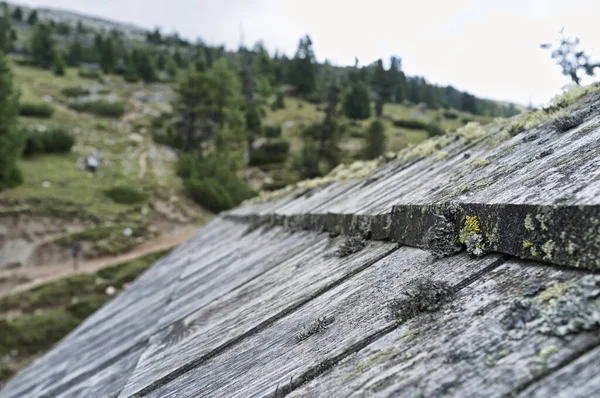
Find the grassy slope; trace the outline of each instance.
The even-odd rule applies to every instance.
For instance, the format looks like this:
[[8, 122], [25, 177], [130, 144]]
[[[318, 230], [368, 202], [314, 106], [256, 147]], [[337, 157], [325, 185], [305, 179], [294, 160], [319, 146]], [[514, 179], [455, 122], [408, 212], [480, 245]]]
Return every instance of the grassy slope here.
[[[91, 256], [125, 252], [137, 244], [141, 238], [151, 236], [148, 228], [156, 214], [150, 205], [156, 200], [167, 202], [171, 197], [180, 195], [182, 181], [174, 175], [174, 159], [166, 162], [167, 173], [158, 180], [154, 172], [152, 162], [146, 158], [152, 141], [149, 134], [140, 134], [143, 142], [137, 142], [129, 136], [137, 131], [137, 125], [147, 117], [132, 107], [132, 93], [144, 91], [144, 86], [124, 83], [120, 77], [110, 76], [110, 82], [103, 83], [79, 77], [77, 69], [68, 69], [65, 77], [57, 77], [52, 72], [15, 64], [13, 68], [15, 83], [21, 93], [21, 101], [43, 102], [45, 96], [51, 96], [55, 111], [51, 119], [20, 118], [21, 125], [57, 125], [68, 129], [76, 136], [76, 144], [71, 153], [64, 155], [44, 155], [21, 160], [25, 182], [17, 188], [0, 192], [0, 214], [27, 211], [34, 214], [68, 217], [77, 217], [94, 221], [95, 225], [88, 235], [94, 237], [94, 245], [90, 252]], [[64, 88], [80, 86], [95, 87], [116, 96], [125, 103], [130, 116], [128, 120], [105, 118], [85, 113], [76, 113], [68, 107], [68, 98], [61, 93]], [[116, 203], [105, 195], [103, 191], [118, 185], [135, 187], [146, 192], [151, 199], [149, 203], [127, 204]], [[98, 173], [89, 173], [76, 166], [91, 152], [93, 147], [101, 151], [104, 161]], [[124, 238], [121, 232], [128, 227], [137, 232], [134, 237]], [[191, 205], [194, 211], [190, 216], [192, 221], [196, 221], [201, 210]], [[145, 173], [141, 173], [142, 158], [146, 159]], [[49, 181], [52, 186], [44, 188], [42, 183]], [[68, 244], [69, 239], [63, 239], [60, 243]]]
[[[427, 122], [437, 121], [444, 129], [455, 130], [465, 124], [465, 120], [471, 120], [486, 123], [492, 120], [489, 118], [456, 111], [457, 119], [448, 119], [443, 116], [443, 110], [437, 110], [423, 109], [419, 107], [396, 104], [387, 104], [384, 108], [384, 121], [385, 131], [388, 138], [387, 151], [396, 152], [412, 144], [416, 144], [428, 138], [428, 134], [425, 130], [394, 127], [390, 119], [415, 119]], [[303, 126], [323, 120], [325, 104], [315, 105], [296, 98], [286, 98], [285, 103], [287, 108], [275, 111], [268, 110], [263, 124], [282, 125], [282, 136], [290, 141], [292, 154], [299, 154], [302, 147], [301, 131]], [[357, 126], [347, 127], [347, 132], [365, 133], [374, 116], [367, 120], [359, 122]], [[363, 140], [354, 138], [349, 134], [345, 134], [341, 143], [341, 147], [355, 147], [355, 145], [344, 145], [355, 140], [362, 148]], [[342, 116], [342, 123], [349, 124], [350, 121]]]
[[94, 274], [82, 274], [59, 280], [40, 286], [34, 289], [5, 297], [0, 300], [0, 335], [0, 357], [8, 356], [8, 361], [0, 364], [0, 386], [18, 370], [46, 351], [94, 312], [111, 299], [105, 292], [110, 285], [120, 291], [158, 259], [164, 256], [167, 252], [159, 252], [150, 254], [132, 261], [116, 265], [99, 271]]

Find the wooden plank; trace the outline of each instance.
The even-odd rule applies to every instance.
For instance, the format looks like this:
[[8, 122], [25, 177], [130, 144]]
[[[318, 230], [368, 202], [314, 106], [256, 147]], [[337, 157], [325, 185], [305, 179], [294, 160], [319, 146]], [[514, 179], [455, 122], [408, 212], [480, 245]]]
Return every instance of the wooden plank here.
[[[149, 346], [142, 356], [136, 369], [121, 396], [131, 395], [160, 379], [173, 377], [185, 367], [193, 367], [195, 362], [214, 355], [224, 348], [268, 325], [329, 288], [355, 273], [365, 268], [395, 249], [395, 244], [380, 242], [370, 243], [365, 249], [351, 256], [340, 258], [334, 255], [338, 245], [344, 238], [329, 240], [326, 234], [321, 234], [312, 246], [288, 258], [282, 258], [280, 264], [219, 299], [197, 310], [151, 338]], [[273, 256], [278, 254], [271, 249], [278, 249], [276, 244], [254, 248]], [[245, 265], [251, 268], [258, 265], [249, 264]]]
[[[157, 326], [158, 330], [165, 327], [193, 312], [197, 311], [215, 300], [238, 288], [264, 273], [313, 246], [324, 237], [311, 232], [298, 233], [287, 236], [287, 232], [281, 228], [275, 228], [267, 232], [257, 231], [243, 238], [244, 244], [232, 246], [227, 240], [223, 244], [209, 245], [199, 248], [190, 254], [189, 265], [184, 269], [174, 287], [173, 292], [164, 314]], [[246, 228], [241, 225], [236, 228]]]
[[[308, 302], [304, 306], [280, 319], [255, 335], [249, 336], [228, 350], [188, 371], [177, 378], [153, 391], [145, 390], [152, 397], [198, 396], [207, 397], [237, 397], [260, 396], [274, 392], [278, 383], [282, 385], [316, 367], [327, 358], [344, 353], [354, 345], [394, 325], [395, 321], [389, 318], [388, 303], [413, 282], [415, 278], [428, 277], [447, 281], [454, 285], [481, 272], [500, 259], [492, 255], [485, 259], [475, 260], [462, 256], [446, 259], [441, 263], [432, 261], [427, 253], [417, 249], [403, 247], [387, 256], [362, 272]], [[176, 353], [171, 351], [168, 357], [150, 357], [149, 371], [154, 370], [160, 361], [171, 361], [175, 367], [182, 355], [206, 345], [206, 334], [197, 334], [192, 344], [187, 344]], [[305, 290], [300, 278], [295, 278], [294, 285], [287, 285], [285, 289]], [[120, 397], [131, 396], [140, 390], [126, 388]], [[315, 323], [320, 319], [326, 323], [326, 328], [315, 331]], [[241, 316], [229, 325], [235, 327], [235, 322], [245, 322]], [[158, 380], [151, 372], [145, 380]], [[247, 316], [251, 316], [260, 308], [256, 306]], [[219, 328], [222, 334], [229, 334], [226, 329]], [[279, 296], [284, 291], [271, 291]], [[322, 320], [334, 317], [330, 323]], [[452, 273], [444, 272], [448, 269], [454, 269]], [[227, 307], [231, 311], [235, 311], [232, 305]], [[287, 279], [281, 278], [279, 284]]]
[[[534, 265], [530, 263], [510, 261], [461, 290], [455, 299], [436, 314], [423, 314], [345, 359], [330, 370], [292, 392], [289, 397], [344, 396], [371, 396], [375, 397], [408, 396], [505, 397], [543, 377], [600, 342], [593, 319], [600, 315], [600, 308], [592, 298], [600, 285], [599, 278], [575, 271], [568, 271]], [[589, 330], [576, 330], [575, 325], [585, 312], [590, 316]], [[571, 383], [563, 385], [564, 392], [576, 397], [580, 387]], [[561, 327], [573, 320], [575, 329], [563, 335]], [[579, 297], [578, 288], [592, 294]], [[571, 303], [580, 313], [560, 304]], [[597, 353], [588, 359], [598, 361]], [[583, 392], [593, 387], [581, 386]], [[538, 385], [544, 385], [547, 379], [542, 379]], [[559, 387], [558, 379], [554, 386]]]
[[561, 398], [583, 398], [596, 397], [600, 396], [600, 348], [597, 347], [591, 351], [579, 357], [561, 369], [540, 380], [521, 392], [517, 397], [520, 398], [544, 398], [548, 397]]
[[119, 394], [134, 369], [143, 349], [140, 348], [129, 353], [121, 358], [113, 364], [93, 374], [93, 375], [56, 396], [56, 398], [74, 398], [91, 397], [116, 398]]

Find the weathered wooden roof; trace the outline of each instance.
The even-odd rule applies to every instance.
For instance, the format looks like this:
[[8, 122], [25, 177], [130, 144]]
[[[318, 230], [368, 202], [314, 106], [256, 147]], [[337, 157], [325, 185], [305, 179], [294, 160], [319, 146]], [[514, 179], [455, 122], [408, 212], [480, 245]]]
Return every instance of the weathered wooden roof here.
[[152, 266], [133, 285], [82, 324], [42, 358], [21, 372], [0, 393], [0, 397], [281, 397], [352, 396], [587, 397], [600, 395], [600, 202], [600, 115], [595, 111], [600, 95], [592, 92], [575, 104], [558, 102], [555, 107], [483, 129], [475, 125], [404, 152], [357, 176], [352, 170], [342, 179], [323, 179], [241, 207], [216, 218], [188, 242]]

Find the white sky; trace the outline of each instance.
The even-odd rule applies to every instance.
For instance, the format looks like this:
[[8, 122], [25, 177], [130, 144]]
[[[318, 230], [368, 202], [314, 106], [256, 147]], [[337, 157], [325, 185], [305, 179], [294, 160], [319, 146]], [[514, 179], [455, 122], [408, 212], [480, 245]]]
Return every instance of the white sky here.
[[311, 36], [317, 57], [321, 62], [327, 58], [337, 65], [353, 64], [356, 55], [363, 65], [393, 55], [402, 57], [404, 71], [410, 75], [420, 75], [437, 84], [449, 84], [483, 97], [514, 101], [526, 105], [531, 99], [535, 105], [546, 102], [570, 81], [550, 59], [549, 50], [540, 50], [539, 43], [557, 40], [559, 30], [564, 26], [566, 34], [580, 37], [586, 49], [600, 48], [599, 0], [290, 0], [20, 0], [20, 3], [41, 7], [56, 7], [135, 24], [145, 28], [161, 27], [163, 32], [179, 31], [182, 36], [192, 39], [199, 37], [212, 44], [225, 44], [227, 48], [234, 49], [239, 45], [241, 23], [247, 45], [261, 39], [272, 53], [276, 49], [293, 56], [300, 37], [307, 33]]

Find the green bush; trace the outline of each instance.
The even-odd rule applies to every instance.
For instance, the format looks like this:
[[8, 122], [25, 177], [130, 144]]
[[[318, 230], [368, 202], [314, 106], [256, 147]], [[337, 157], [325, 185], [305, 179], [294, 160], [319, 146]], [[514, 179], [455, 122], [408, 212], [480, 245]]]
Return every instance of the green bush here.
[[125, 112], [125, 104], [122, 102], [117, 102], [100, 99], [101, 100], [87, 101], [73, 101], [70, 103], [70, 107], [75, 110], [81, 112], [86, 112], [94, 114], [99, 116], [106, 117], [121, 117]]
[[285, 108], [285, 99], [284, 95], [282, 91], [278, 91], [276, 95], [276, 100], [272, 103], [271, 108], [274, 111]]
[[386, 146], [386, 140], [385, 131], [383, 123], [379, 119], [375, 119], [370, 125], [367, 133], [366, 140], [366, 144], [364, 150], [364, 155], [366, 159], [374, 159], [383, 154], [385, 150]]
[[436, 136], [445, 134], [445, 130], [440, 127], [437, 123], [433, 122], [431, 123], [419, 120], [413, 119], [399, 119], [393, 121], [393, 125], [397, 127], [402, 127], [412, 129], [419, 129], [427, 131], [429, 134], [429, 136]]
[[452, 111], [444, 111], [443, 114], [443, 116], [447, 119], [453, 120], [458, 119], [459, 115], [456, 112]]
[[147, 199], [147, 195], [134, 188], [126, 186], [118, 186], [104, 191], [105, 195], [115, 202], [121, 204], [135, 204], [145, 202]]
[[413, 119], [398, 119], [393, 121], [393, 125], [397, 127], [402, 127], [412, 129], [419, 129], [426, 130], [428, 125], [428, 123], [424, 121]]
[[61, 128], [52, 128], [46, 131], [41, 131], [26, 129], [23, 130], [23, 135], [25, 138], [25, 143], [23, 153], [24, 156], [32, 156], [44, 153], [65, 153], [70, 151], [75, 142], [75, 138], [67, 131]]
[[11, 188], [13, 188], [23, 183], [24, 179], [23, 174], [20, 168], [16, 164], [8, 174], [7, 179], [0, 179], [0, 190]]
[[111, 299], [109, 296], [103, 295], [94, 295], [96, 296], [85, 297], [80, 299], [76, 302], [67, 306], [67, 311], [74, 316], [79, 319], [84, 320], [95, 312]]
[[79, 71], [79, 77], [83, 78], [92, 79], [99, 79], [101, 76], [100, 72], [87, 68], [80, 68]]
[[226, 153], [214, 152], [205, 157], [192, 153], [180, 155], [177, 171], [178, 175], [184, 179], [184, 185], [189, 196], [195, 201], [210, 211], [217, 212], [230, 209], [238, 205], [244, 200], [256, 195], [245, 182], [238, 177], [236, 173], [240, 166], [238, 160]]
[[257, 166], [276, 163], [284, 163], [287, 159], [289, 151], [289, 142], [282, 140], [274, 140], [272, 141], [268, 141], [259, 148], [251, 152], [249, 163], [252, 166]]
[[265, 126], [264, 125], [263, 130], [265, 137], [270, 138], [278, 138], [281, 136], [281, 132], [282, 132], [281, 126]]
[[21, 316], [12, 321], [5, 322], [5, 321], [0, 322], [0, 328], [3, 332], [0, 337], [0, 357], [9, 354], [12, 350], [17, 349], [21, 355], [34, 354], [48, 349], [56, 342], [62, 338], [78, 325], [82, 320], [63, 309], [53, 309], [36, 314]]
[[87, 89], [79, 86], [76, 86], [72, 87], [68, 87], [64, 89], [61, 91], [64, 96], [69, 98], [76, 97], [85, 96], [90, 94], [90, 91]]
[[219, 182], [211, 178], [207, 178], [202, 180], [192, 179], [185, 180], [185, 187], [191, 198], [200, 204], [208, 210], [216, 213], [233, 208], [234, 204], [232, 197]]
[[426, 130], [428, 133], [430, 137], [443, 135], [446, 133], [444, 129], [442, 127], [435, 123], [431, 123], [426, 126]]
[[25, 117], [29, 117], [48, 118], [52, 117], [54, 112], [54, 108], [51, 104], [43, 102], [21, 102], [19, 106], [19, 115]]

